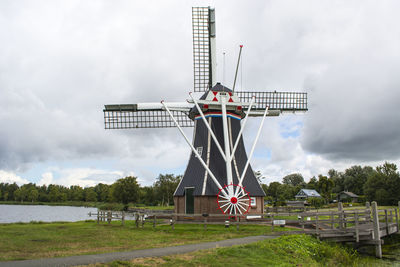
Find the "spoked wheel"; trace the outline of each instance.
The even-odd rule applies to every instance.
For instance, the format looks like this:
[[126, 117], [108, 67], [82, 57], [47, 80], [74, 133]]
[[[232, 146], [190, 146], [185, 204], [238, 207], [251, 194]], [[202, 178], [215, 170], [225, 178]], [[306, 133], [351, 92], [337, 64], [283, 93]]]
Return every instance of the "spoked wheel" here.
[[[250, 194], [246, 191], [244, 187], [237, 185], [230, 184], [221, 189], [218, 194], [217, 197], [218, 208], [225, 214], [230, 214], [235, 215], [244, 214], [248, 213], [250, 206]], [[222, 193], [222, 189], [223, 190], [228, 193], [226, 195]]]

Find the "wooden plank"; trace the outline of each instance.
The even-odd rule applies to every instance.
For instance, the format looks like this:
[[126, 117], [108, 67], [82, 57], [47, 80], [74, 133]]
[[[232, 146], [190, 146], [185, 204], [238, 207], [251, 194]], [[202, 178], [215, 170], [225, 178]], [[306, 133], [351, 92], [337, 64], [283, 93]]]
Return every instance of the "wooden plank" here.
[[355, 223], [356, 239], [357, 244], [359, 241], [359, 229], [358, 218], [358, 214], [356, 213], [354, 214], [355, 218]]
[[[371, 203], [372, 205], [373, 223], [374, 227], [373, 231], [374, 237], [373, 235], [373, 240], [377, 241], [380, 240], [380, 234], [379, 219], [379, 215], [377, 206], [377, 202], [374, 201]], [[375, 246], [376, 257], [378, 258], [382, 258], [382, 251], [381, 246], [380, 244]]]

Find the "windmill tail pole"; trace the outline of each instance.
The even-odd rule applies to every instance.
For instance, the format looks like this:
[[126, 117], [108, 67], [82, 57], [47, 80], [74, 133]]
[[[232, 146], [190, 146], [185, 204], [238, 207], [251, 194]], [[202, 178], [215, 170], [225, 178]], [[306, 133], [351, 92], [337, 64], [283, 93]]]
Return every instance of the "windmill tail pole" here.
[[238, 69], [240, 62], [241, 54], [243, 46], [244, 45], [240, 45], [239, 56], [238, 55], [238, 60], [235, 73], [234, 82], [232, 90], [234, 93], [236, 81], [237, 79]]
[[187, 137], [171, 112], [167, 106], [168, 105], [165, 105], [164, 101], [161, 101], [161, 103], [172, 119], [176, 125], [182, 135], [187, 143], [190, 147], [193, 152], [196, 155], [200, 162], [206, 170], [214, 182], [221, 191], [225, 197], [228, 197], [228, 195], [219, 183], [218, 181], [207, 165], [203, 160], [197, 151], [191, 143]]
[[239, 186], [242, 186], [243, 178], [244, 180], [245, 174], [246, 172], [253, 154], [255, 149], [255, 147], [261, 133], [262, 128], [267, 114], [268, 112], [269, 107], [267, 106], [263, 115], [263, 118], [259, 128], [250, 153], [244, 169], [239, 181]]

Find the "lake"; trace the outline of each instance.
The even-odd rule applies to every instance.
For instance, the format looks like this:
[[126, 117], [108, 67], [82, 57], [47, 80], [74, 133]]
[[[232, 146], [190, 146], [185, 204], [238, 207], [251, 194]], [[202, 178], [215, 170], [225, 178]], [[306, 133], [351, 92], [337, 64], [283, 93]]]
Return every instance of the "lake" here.
[[90, 219], [95, 219], [95, 217], [89, 217], [88, 212], [97, 212], [97, 208], [89, 207], [56, 206], [36, 205], [0, 205], [0, 223], [9, 223], [22, 222], [39, 221], [48, 222], [61, 221], [65, 221], [72, 222], [85, 220]]

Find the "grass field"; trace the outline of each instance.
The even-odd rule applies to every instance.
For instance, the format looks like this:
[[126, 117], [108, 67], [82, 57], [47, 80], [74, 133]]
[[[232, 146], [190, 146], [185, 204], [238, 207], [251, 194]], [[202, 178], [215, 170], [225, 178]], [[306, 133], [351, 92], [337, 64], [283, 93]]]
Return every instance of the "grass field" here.
[[169, 256], [154, 258], [147, 258], [137, 259], [130, 261], [117, 261], [107, 264], [88, 265], [90, 266], [195, 266], [211, 266], [215, 267], [238, 266], [393, 266], [394, 261], [386, 260], [379, 260], [373, 257], [367, 256], [361, 256], [353, 249], [335, 244], [319, 241], [311, 236], [301, 235], [294, 235], [290, 236], [283, 236], [275, 239], [262, 241], [246, 245], [200, 251], [186, 254]]
[[[86, 254], [91, 254], [141, 249], [187, 244], [220, 240], [253, 235], [259, 235], [271, 233], [271, 228], [266, 226], [256, 225], [247, 225], [241, 226], [238, 232], [235, 227], [226, 228], [222, 225], [208, 225], [205, 232], [202, 225], [184, 225], [176, 224], [173, 231], [169, 225], [158, 225], [154, 230], [151, 223], [145, 224], [144, 228], [136, 228], [133, 221], [126, 221], [126, 226], [121, 226], [121, 222], [114, 222], [110, 225], [104, 224], [97, 225], [94, 221], [85, 221], [87, 222], [64, 223], [60, 222], [56, 223], [26, 223], [0, 224], [0, 261], [17, 260], [50, 257], [55, 257]], [[275, 227], [275, 231], [282, 231], [287, 230], [287, 228]]]

